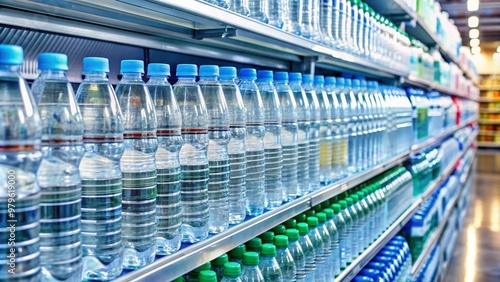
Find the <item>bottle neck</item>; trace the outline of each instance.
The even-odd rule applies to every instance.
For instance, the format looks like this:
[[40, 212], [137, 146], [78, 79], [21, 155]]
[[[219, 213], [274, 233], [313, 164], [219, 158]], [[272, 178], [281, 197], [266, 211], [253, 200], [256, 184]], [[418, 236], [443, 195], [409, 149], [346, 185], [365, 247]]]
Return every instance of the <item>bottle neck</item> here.
[[19, 73], [20, 69], [20, 66], [18, 65], [0, 65], [0, 72], [6, 72]]
[[85, 80], [91, 80], [96, 81], [94, 80], [104, 81], [108, 81], [108, 80], [106, 72], [86, 72], [84, 73], [85, 77]]
[[218, 77], [216, 76], [200, 76], [199, 82], [210, 82], [217, 83], [218, 81]]
[[196, 82], [195, 79], [197, 77], [193, 76], [178, 76], [178, 82], [183, 83], [194, 83]]
[[137, 72], [133, 72], [135, 73], [123, 73], [123, 75], [121, 81], [134, 82], [143, 82], [142, 78], [142, 74]]
[[223, 83], [226, 84], [233, 84], [235, 83], [235, 79], [233, 78], [220, 78], [219, 81], [222, 85]]
[[148, 82], [154, 84], [163, 84], [168, 83], [168, 78], [165, 76], [150, 76]]
[[66, 72], [61, 70], [42, 70], [39, 76], [47, 79], [66, 79]]

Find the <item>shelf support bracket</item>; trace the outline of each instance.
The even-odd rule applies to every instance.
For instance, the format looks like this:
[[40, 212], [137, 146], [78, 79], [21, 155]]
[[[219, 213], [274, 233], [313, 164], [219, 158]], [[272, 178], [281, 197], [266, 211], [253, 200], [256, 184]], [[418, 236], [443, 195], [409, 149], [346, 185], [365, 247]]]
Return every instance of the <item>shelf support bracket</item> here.
[[220, 38], [233, 37], [237, 36], [237, 30], [226, 25], [224, 28], [208, 29], [194, 30], [193, 34], [193, 38], [196, 39], [201, 40], [205, 38]]
[[295, 72], [308, 73], [314, 75], [316, 62], [320, 59], [316, 56], [309, 56], [307, 57], [303, 57], [301, 62], [297, 62], [292, 64], [292, 71]]

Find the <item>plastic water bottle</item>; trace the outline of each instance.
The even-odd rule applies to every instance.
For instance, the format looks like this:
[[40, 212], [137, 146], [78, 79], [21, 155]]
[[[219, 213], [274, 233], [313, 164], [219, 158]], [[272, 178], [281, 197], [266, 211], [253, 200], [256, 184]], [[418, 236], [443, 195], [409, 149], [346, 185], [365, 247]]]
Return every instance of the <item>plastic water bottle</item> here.
[[283, 197], [282, 174], [283, 161], [282, 148], [282, 111], [279, 98], [273, 83], [273, 71], [258, 71], [258, 87], [262, 98], [264, 109], [264, 120], [265, 132], [264, 139], [265, 161], [265, 177], [266, 207], [269, 209], [274, 209], [282, 205]]
[[360, 13], [363, 13], [363, 24], [364, 22], [363, 31], [362, 46], [364, 50], [364, 55], [369, 58], [370, 58], [371, 54], [371, 47], [370, 43], [372, 30], [372, 20], [370, 16], [369, 10], [369, 6], [365, 3], [360, 1], [359, 4], [360, 9]]
[[321, 5], [320, 1], [313, 0], [312, 3], [312, 25], [313, 31], [311, 39], [319, 43], [323, 43], [323, 35], [321, 29]]
[[307, 96], [310, 107], [311, 118], [310, 121], [311, 122], [309, 134], [309, 192], [315, 191], [320, 188], [320, 144], [321, 110], [317, 96], [316, 92], [313, 86], [313, 75], [303, 75], [303, 87], [305, 92]]
[[323, 210], [326, 216], [326, 221], [325, 225], [327, 229], [330, 236], [331, 252], [331, 257], [326, 259], [331, 261], [331, 269], [333, 277], [332, 280], [340, 274], [340, 241], [339, 243], [340, 232], [335, 224], [334, 217], [334, 211], [329, 208]]
[[216, 281], [227, 282], [240, 282], [242, 281], [240, 277], [241, 275], [241, 268], [240, 264], [232, 262], [229, 262], [223, 265], [223, 276], [222, 280], [217, 279], [219, 280]]
[[[350, 35], [350, 26], [351, 28], [350, 14], [348, 13], [348, 9], [349, 5], [347, 0], [334, 0], [338, 2], [338, 20], [334, 24], [333, 33], [337, 32], [337, 35], [339, 38], [341, 48], [349, 53], [349, 48], [351, 48]], [[337, 7], [335, 2], [333, 7]]]
[[353, 244], [353, 256], [358, 257], [362, 253], [364, 248], [363, 244], [364, 240], [364, 233], [363, 218], [364, 214], [357, 209], [354, 203], [353, 198], [347, 196], [345, 199], [347, 207], [346, 208], [349, 212], [353, 220], [354, 228], [354, 232], [356, 240], [356, 244]]
[[332, 166], [330, 172], [330, 180], [332, 181], [340, 179], [344, 175], [345, 165], [343, 164], [342, 155], [342, 112], [341, 103], [337, 94], [335, 86], [336, 84], [336, 77], [325, 77], [325, 85], [324, 89], [330, 103], [331, 109], [332, 124], [331, 128], [332, 140], [331, 154], [332, 158]]
[[329, 241], [325, 244], [322, 236], [318, 229], [318, 217], [307, 217], [307, 223], [309, 227], [309, 231], [308, 235], [311, 241], [314, 248], [315, 257], [314, 261], [316, 266], [315, 277], [315, 281], [326, 281], [327, 278], [325, 270], [326, 270], [325, 263], [326, 256], [325, 255], [325, 251], [330, 252], [327, 249], [326, 245], [329, 245]]
[[222, 8], [227, 9], [229, 8], [229, 0], [204, 0], [207, 2], [218, 6]]
[[331, 207], [334, 212], [333, 220], [337, 229], [339, 233], [339, 250], [340, 266], [340, 270], [345, 270], [350, 262], [352, 262], [351, 257], [352, 257], [351, 252], [351, 243], [352, 237], [350, 236], [351, 232], [351, 228], [346, 221], [343, 216], [341, 212], [341, 204], [332, 204]]
[[201, 270], [198, 276], [198, 282], [217, 282], [217, 277], [215, 272], [211, 270], [203, 270], [202, 272]]
[[232, 249], [229, 253], [229, 260], [232, 262], [242, 263], [243, 255], [246, 251], [246, 246], [243, 244], [240, 245]]
[[208, 134], [208, 115], [204, 99], [199, 86], [194, 80], [197, 74], [197, 66], [189, 64], [178, 64], [176, 71], [178, 78], [173, 90], [181, 112], [182, 123], [181, 132], [184, 143], [180, 152], [181, 174], [181, 189], [182, 217], [183, 221], [182, 228], [182, 242], [195, 243], [208, 237], [208, 196], [209, 166], [207, 156], [207, 149], [209, 141]]
[[316, 251], [315, 247], [312, 242], [309, 235], [309, 227], [307, 223], [303, 222], [297, 224], [297, 228], [300, 236], [299, 243], [304, 253], [305, 257], [305, 275], [306, 273], [305, 280], [308, 281], [316, 281], [316, 272], [317, 268], [316, 263]]
[[144, 62], [137, 60], [122, 60], [120, 72], [124, 75], [116, 88], [116, 94], [121, 107], [124, 119], [124, 144], [125, 150], [120, 162], [122, 172], [123, 190], [122, 196], [123, 214], [122, 228], [123, 232], [123, 242], [125, 249], [123, 265], [125, 269], [137, 269], [153, 262], [156, 254], [156, 226], [157, 220], [156, 216], [157, 174], [155, 161], [154, 157], [158, 146], [156, 134], [157, 124], [154, 105], [148, 90], [141, 77], [144, 72]]
[[341, 25], [342, 23], [340, 22], [341, 18], [341, 14], [340, 8], [341, 10], [341, 4], [342, 0], [332, 0], [332, 29], [331, 27], [332, 33], [332, 40], [333, 46], [331, 47], [342, 50], [344, 48], [342, 39], [341, 34]]
[[[334, 44], [332, 30], [333, 24], [332, 26], [332, 21], [333, 5], [332, 0], [322, 0], [320, 4], [320, 24], [321, 32], [323, 37], [322, 39], [322, 43], [326, 45], [331, 47], [335, 45]], [[318, 2], [320, 1], [315, 1]]]
[[229, 258], [227, 254], [223, 254], [210, 262], [211, 268], [217, 275], [217, 280], [220, 281], [223, 277], [223, 268], [225, 264], [229, 262]]
[[279, 225], [278, 225], [273, 228], [272, 227], [272, 232], [276, 235], [285, 235], [286, 229], [285, 225], [281, 224]]
[[269, 22], [268, 5], [268, 0], [248, 0], [249, 11], [250, 11], [249, 17], [262, 22], [267, 23]]
[[273, 26], [278, 27], [276, 28], [282, 29], [284, 25], [286, 13], [285, 15], [285, 9], [288, 5], [288, 0], [267, 0], [268, 2], [268, 11], [269, 19], [268, 23]]
[[[346, 228], [348, 229], [347, 234], [348, 238], [350, 238], [349, 242], [350, 244], [349, 254], [351, 255], [350, 262], [354, 261], [358, 256], [359, 244], [359, 240], [353, 238], [358, 238], [359, 235], [357, 226], [357, 214], [353, 214], [349, 206], [348, 205], [346, 200], [341, 200], [337, 202], [341, 205], [341, 213], [346, 223]], [[348, 259], [346, 264], [350, 264]]]
[[259, 258], [259, 254], [254, 252], [247, 252], [243, 254], [242, 267], [242, 271], [241, 278], [242, 282], [265, 282], [264, 278], [261, 271], [259, 267], [260, 260]]
[[244, 16], [249, 16], [250, 14], [249, 5], [248, 0], [230, 0], [229, 3], [229, 8], [230, 10], [235, 12]]
[[363, 55], [365, 55], [364, 44], [365, 21], [364, 13], [362, 5], [364, 3], [359, 0], [354, 0], [354, 4], [357, 10], [357, 38], [356, 36], [355, 40], [357, 43], [359, 49], [358, 54]]
[[120, 167], [120, 160], [124, 151], [123, 140], [124, 127], [122, 114], [119, 103], [112, 86], [107, 77], [109, 70], [109, 59], [89, 57], [83, 59], [83, 71], [85, 78], [79, 87], [76, 96], [84, 124], [84, 133], [83, 137], [85, 152], [79, 166], [82, 183], [82, 227], [83, 271], [83, 279], [111, 280], [121, 275], [124, 249], [122, 242], [122, 173]]
[[349, 121], [347, 131], [348, 129], [348, 165], [347, 170], [349, 174], [353, 174], [359, 170], [358, 163], [358, 151], [360, 148], [361, 140], [359, 136], [359, 130], [360, 126], [358, 113], [359, 115], [357, 100], [354, 91], [352, 91], [351, 86], [352, 81], [349, 79], [345, 79], [345, 87], [343, 91], [346, 101], [349, 106]]
[[289, 240], [287, 236], [283, 235], [278, 235], [274, 237], [274, 244], [276, 247], [276, 259], [281, 270], [283, 277], [283, 281], [296, 281], [296, 277], [297, 271], [293, 258], [289, 249]]
[[181, 198], [181, 170], [180, 166], [179, 153], [183, 143], [181, 132], [182, 121], [179, 107], [176, 100], [171, 86], [167, 79], [170, 74], [170, 66], [167, 64], [158, 64], [154, 63], [148, 65], [148, 70], [149, 80], [147, 84], [151, 97], [155, 105], [155, 109], [157, 121], [157, 131], [158, 147], [155, 157], [157, 172], [157, 217], [158, 221], [156, 238], [157, 250], [157, 255], [169, 255], [179, 250], [181, 242], [181, 229], [182, 221]]
[[298, 113], [296, 101], [293, 93], [288, 83], [289, 79], [288, 73], [284, 72], [275, 72], [275, 85], [278, 96], [280, 100], [282, 116], [282, 142], [283, 162], [282, 175], [283, 197], [284, 201], [290, 201], [298, 197], [299, 195], [297, 180], [298, 148], [298, 132], [299, 132], [297, 120]]
[[274, 232], [270, 231], [266, 231], [260, 235], [261, 240], [262, 238], [262, 243], [273, 244], [274, 240]]
[[332, 149], [333, 145], [332, 130], [331, 132], [333, 126], [331, 108], [329, 99], [324, 88], [324, 76], [314, 76], [314, 86], [320, 108], [320, 128], [319, 132], [320, 140], [320, 157], [319, 161], [320, 167], [320, 181], [323, 185], [327, 184], [331, 182], [331, 175], [333, 163], [332, 162]]
[[261, 245], [262, 247], [262, 239], [258, 237], [255, 237], [245, 243], [246, 249], [249, 252], [253, 252], [260, 253]]
[[358, 53], [358, 49], [357, 45], [355, 41], [357, 38], [357, 9], [355, 5], [354, 4], [354, 0], [347, 0], [346, 3], [347, 9], [346, 14], [347, 12], [347, 18], [345, 19], [349, 21], [348, 27], [347, 25], [348, 32], [347, 37], [348, 35], [349, 47], [350, 47], [349, 52], [356, 54]]
[[[13, 45], [0, 45], [0, 113], [2, 117], [0, 140], [0, 170], [2, 174], [0, 204], [0, 228], [0, 236], [4, 239], [0, 246], [2, 269], [0, 280], [5, 281], [37, 281], [41, 280], [40, 269], [39, 224], [40, 214], [40, 188], [36, 178], [36, 172], [42, 160], [42, 154], [40, 148], [42, 133], [42, 125], [37, 107], [27, 83], [21, 76], [19, 70], [24, 58], [22, 47]], [[15, 261], [13, 268], [9, 265], [12, 257]], [[8, 240], [13, 234], [16, 241]], [[13, 204], [15, 211], [10, 210]], [[16, 230], [10, 227], [14, 225]]]
[[368, 245], [366, 244], [368, 240], [367, 241], [367, 237], [369, 237], [369, 231], [368, 213], [368, 209], [364, 209], [362, 205], [359, 202], [359, 197], [357, 194], [354, 194], [350, 195], [350, 199], [351, 197], [353, 202], [353, 206], [358, 214], [360, 234], [362, 234], [362, 237], [359, 237], [360, 251], [360, 255]]
[[376, 104], [373, 98], [376, 95], [371, 95], [368, 89], [366, 80], [362, 79], [361, 82], [361, 89], [363, 93], [363, 98], [366, 110], [364, 112], [364, 116], [366, 125], [366, 129], [367, 135], [365, 145], [367, 149], [364, 152], [363, 159], [364, 157], [364, 169], [374, 166], [378, 161], [378, 154], [377, 149], [378, 147], [377, 130], [375, 122], [375, 116], [377, 115], [376, 108]]
[[300, 24], [301, 26], [302, 36], [308, 39], [313, 39], [315, 36], [316, 31], [314, 30], [313, 21], [314, 10], [313, 6], [315, 1], [313, 0], [303, 0], [303, 8], [301, 11], [302, 15], [301, 16], [301, 20]]
[[78, 166], [84, 153], [82, 137], [84, 129], [82, 117], [78, 108], [73, 90], [65, 74], [68, 68], [66, 54], [43, 53], [38, 56], [38, 68], [42, 72], [32, 85], [33, 95], [37, 103], [42, 123], [42, 149], [43, 159], [38, 170], [38, 182], [41, 188], [40, 243], [42, 274], [45, 280], [62, 280], [66, 279], [80, 281], [82, 273], [81, 226], [80, 220], [81, 214], [81, 181]]
[[357, 142], [355, 150], [356, 158], [356, 167], [355, 169], [357, 172], [362, 171], [366, 168], [366, 155], [365, 151], [368, 150], [369, 152], [368, 143], [369, 138], [368, 133], [368, 129], [367, 114], [368, 108], [365, 102], [364, 97], [364, 93], [361, 89], [361, 84], [359, 79], [352, 79], [352, 90], [354, 94], [353, 96], [356, 101], [357, 107], [357, 138], [358, 142]]
[[210, 169], [208, 190], [209, 194], [209, 219], [208, 224], [210, 233], [216, 234], [222, 232], [228, 228], [229, 224], [229, 212], [228, 205], [230, 169], [230, 162], [228, 152], [228, 145], [231, 135], [229, 128], [229, 114], [222, 87], [218, 81], [219, 71], [218, 66], [212, 65], [202, 65], [199, 72], [200, 77], [199, 84], [204, 97], [208, 114], [208, 133], [209, 139], [208, 152], [209, 169]]
[[302, 35], [302, 28], [301, 26], [302, 20], [303, 0], [288, 0], [288, 8], [285, 10], [288, 12], [285, 16], [285, 24], [283, 29], [290, 33], [300, 36]]
[[302, 73], [289, 73], [290, 87], [293, 93], [297, 106], [298, 130], [298, 151], [297, 174], [297, 195], [301, 196], [305, 194], [309, 191], [309, 142], [310, 120], [311, 116], [309, 103], [307, 97], [301, 85], [302, 81]]
[[289, 241], [288, 249], [293, 259], [296, 271], [295, 281], [301, 282], [305, 282], [306, 272], [306, 268], [305, 270], [306, 265], [305, 256], [301, 246], [300, 247], [299, 238], [300, 238], [298, 229], [288, 229], [285, 234]]
[[246, 110], [246, 137], [245, 141], [247, 160], [247, 200], [246, 204], [247, 214], [251, 216], [256, 216], [263, 213], [265, 205], [265, 189], [264, 182], [265, 164], [264, 141], [265, 128], [264, 127], [264, 114], [263, 105], [259, 90], [255, 82], [257, 74], [255, 69], [240, 69], [240, 80], [239, 87]]
[[276, 246], [272, 244], [263, 244], [261, 248], [260, 259], [259, 267], [266, 282], [283, 282], [283, 275], [279, 265], [276, 259]]
[[246, 152], [245, 140], [246, 132], [246, 110], [238, 87], [235, 82], [236, 76], [236, 69], [233, 67], [220, 67], [220, 81], [228, 107], [230, 128], [231, 138], [228, 145], [228, 151], [230, 162], [229, 197], [229, 224], [237, 224], [243, 221], [246, 216], [246, 179], [247, 175]]
[[203, 264], [194, 269], [188, 273], [184, 275], [183, 274], [184, 281], [190, 282], [197, 281], [200, 273], [202, 271], [210, 270], [211, 268], [211, 263], [209, 262], [207, 262]]
[[341, 141], [340, 150], [341, 158], [340, 156], [341, 168], [341, 176], [344, 177], [348, 175], [349, 159], [349, 134], [350, 116], [350, 112], [351, 112], [349, 103], [350, 99], [346, 90], [344, 78], [336, 78], [336, 82], [335, 95], [336, 96], [340, 106], [340, 116], [341, 122], [340, 127]]
[[316, 217], [318, 221], [317, 231], [320, 233], [323, 245], [324, 269], [324, 275], [326, 281], [330, 281], [334, 280], [335, 273], [333, 265], [333, 258], [332, 260], [333, 253], [331, 235], [326, 224], [327, 221], [326, 214], [322, 212], [316, 213]]
[[374, 220], [375, 215], [374, 215], [372, 207], [370, 206], [367, 198], [365, 198], [365, 193], [361, 191], [359, 191], [355, 194], [358, 198], [358, 200], [357, 204], [365, 213], [365, 239], [364, 244], [366, 249], [375, 239], [375, 232], [376, 234]]

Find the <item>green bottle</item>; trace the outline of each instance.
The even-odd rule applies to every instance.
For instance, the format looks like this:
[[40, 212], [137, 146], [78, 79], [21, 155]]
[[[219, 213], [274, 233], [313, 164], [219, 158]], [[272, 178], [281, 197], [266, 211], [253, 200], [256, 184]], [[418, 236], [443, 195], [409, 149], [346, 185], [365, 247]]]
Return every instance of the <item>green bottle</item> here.
[[229, 258], [227, 254], [224, 254], [211, 261], [211, 270], [215, 271], [217, 276], [217, 280], [221, 280], [223, 276], [223, 267], [225, 263], [229, 262]]

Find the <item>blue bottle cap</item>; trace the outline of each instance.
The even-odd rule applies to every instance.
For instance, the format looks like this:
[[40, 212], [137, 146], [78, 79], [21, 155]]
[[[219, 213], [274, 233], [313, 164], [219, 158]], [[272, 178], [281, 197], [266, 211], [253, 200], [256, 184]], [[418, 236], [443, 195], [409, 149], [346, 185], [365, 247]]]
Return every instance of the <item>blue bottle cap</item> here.
[[328, 76], [330, 77], [326, 77], [325, 80], [325, 85], [330, 86], [334, 86], [338, 83], [336, 83], [336, 78], [332, 76]]
[[121, 63], [120, 73], [144, 73], [144, 62], [141, 60], [122, 60]]
[[210, 77], [219, 76], [219, 67], [216, 65], [201, 65], [199, 69], [199, 76], [202, 77]]
[[289, 79], [289, 77], [288, 72], [276, 72], [274, 75], [275, 81], [288, 81]]
[[91, 72], [104, 72], [109, 73], [109, 61], [107, 58], [93, 57], [87, 57], [83, 59], [83, 71], [84, 73]]
[[362, 88], [366, 88], [367, 86], [367, 81], [365, 80], [360, 80], [360, 84]]
[[352, 281], [355, 282], [375, 282], [375, 280], [369, 277], [360, 275], [356, 275]]
[[23, 63], [23, 48], [19, 46], [15, 45], [11, 45], [1, 44], [0, 47], [0, 64], [9, 65], [22, 65]]
[[344, 78], [342, 77], [338, 77], [340, 78], [336, 78], [337, 87], [338, 86], [342, 86], [346, 85], [346, 82]]
[[313, 76], [308, 74], [304, 74], [302, 77], [302, 81], [304, 84], [307, 83], [312, 83], [313, 81]]
[[259, 82], [260, 81], [270, 82], [273, 81], [274, 77], [273, 72], [268, 70], [264, 70], [260, 71], [259, 69], [257, 77], [258, 77]]
[[240, 78], [243, 79], [255, 80], [257, 77], [257, 73], [256, 69], [248, 68], [242, 68], [244, 69], [240, 69]]
[[198, 72], [197, 71], [197, 65], [193, 64], [178, 64], [176, 68], [176, 72], [177, 76], [181, 76], [190, 77], [197, 76]]
[[352, 82], [352, 86], [355, 87], [360, 87], [360, 80], [356, 79], [353, 79]]
[[292, 72], [290, 73], [289, 74], [289, 80], [292, 81], [297, 81], [301, 82], [302, 80], [302, 74], [297, 72]]
[[148, 76], [170, 76], [170, 66], [169, 64], [157, 63], [151, 63], [149, 64], [148, 65]]
[[235, 67], [221, 67], [219, 68], [220, 78], [223, 79], [233, 79], [237, 78], [237, 72]]
[[348, 78], [344, 78], [345, 86], [350, 87], [352, 84], [352, 80]]
[[379, 88], [379, 83], [377, 81], [373, 81], [373, 87], [375, 88]]
[[367, 87], [370, 89], [374, 89], [375, 88], [374, 85], [374, 81], [367, 81]]
[[314, 78], [314, 84], [317, 85], [324, 85], [324, 80], [325, 82], [324, 76], [320, 75], [315, 75]]
[[38, 57], [38, 69], [41, 70], [46, 70], [67, 71], [68, 69], [68, 58], [66, 54], [54, 53], [41, 53]]

